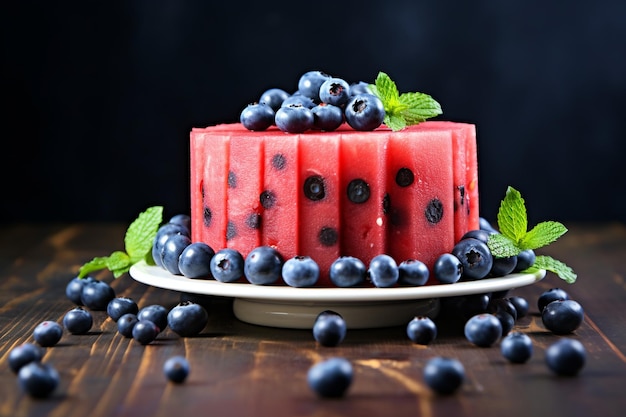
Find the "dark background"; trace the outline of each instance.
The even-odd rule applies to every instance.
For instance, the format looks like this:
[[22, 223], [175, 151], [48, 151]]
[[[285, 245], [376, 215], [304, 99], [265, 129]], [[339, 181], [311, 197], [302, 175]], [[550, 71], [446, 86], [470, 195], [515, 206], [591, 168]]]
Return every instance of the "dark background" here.
[[476, 123], [478, 132], [482, 215], [492, 220], [508, 184], [514, 186], [525, 196], [532, 223], [540, 220], [581, 221], [615, 220], [626, 222], [626, 2], [622, 0], [573, 1], [427, 1], [405, 0], [317, 2], [271, 1], [146, 1], [3, 2], [0, 20], [2, 35], [2, 144], [0, 222], [101, 220], [130, 221], [148, 206], [162, 204], [167, 216], [188, 211], [188, 138], [191, 127], [236, 121], [242, 108], [270, 86], [294, 90], [301, 73], [315, 68], [350, 81], [373, 81], [381, 69], [394, 78], [400, 90], [428, 92], [443, 105], [444, 119]]

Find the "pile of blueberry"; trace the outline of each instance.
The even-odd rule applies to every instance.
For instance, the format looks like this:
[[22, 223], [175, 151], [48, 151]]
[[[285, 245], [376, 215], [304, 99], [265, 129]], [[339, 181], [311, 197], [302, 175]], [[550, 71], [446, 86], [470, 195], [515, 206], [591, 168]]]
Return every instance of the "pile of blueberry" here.
[[301, 133], [309, 130], [334, 131], [345, 122], [355, 130], [364, 131], [374, 130], [382, 124], [385, 114], [383, 103], [376, 95], [371, 94], [364, 82], [350, 84], [341, 78], [331, 76], [320, 71], [310, 71], [301, 75], [296, 92], [291, 94], [280, 88], [271, 88], [262, 93], [257, 101], [245, 107], [240, 114], [240, 122], [248, 129], [254, 131], [263, 131], [274, 125], [282, 131], [289, 133]]

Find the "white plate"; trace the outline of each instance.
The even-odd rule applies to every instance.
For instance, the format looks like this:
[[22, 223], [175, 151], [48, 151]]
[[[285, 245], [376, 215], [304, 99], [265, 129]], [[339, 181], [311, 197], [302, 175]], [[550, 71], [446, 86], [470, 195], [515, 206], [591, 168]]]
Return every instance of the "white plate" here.
[[182, 292], [235, 298], [233, 307], [236, 318], [249, 323], [276, 327], [299, 328], [311, 328], [317, 314], [325, 310], [333, 310], [341, 314], [350, 328], [365, 328], [384, 327], [405, 324], [414, 316], [419, 315], [436, 316], [439, 307], [438, 298], [501, 291], [520, 287], [532, 284], [544, 278], [546, 273], [544, 269], [532, 274], [512, 274], [504, 277], [454, 283], [411, 287], [378, 288], [372, 287], [348, 288], [297, 288], [284, 285], [263, 286], [246, 283], [224, 283], [214, 280], [193, 279], [171, 274], [161, 267], [147, 265], [144, 261], [131, 266], [130, 276], [137, 281], [152, 286]]

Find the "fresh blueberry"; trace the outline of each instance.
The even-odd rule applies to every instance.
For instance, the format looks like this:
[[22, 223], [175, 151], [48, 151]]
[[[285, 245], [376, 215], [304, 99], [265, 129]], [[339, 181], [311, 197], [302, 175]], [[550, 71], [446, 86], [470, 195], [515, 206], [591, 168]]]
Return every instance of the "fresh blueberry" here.
[[244, 274], [246, 278], [250, 283], [260, 285], [266, 285], [275, 283], [281, 276], [283, 262], [281, 257], [277, 250], [269, 246], [259, 246], [250, 251], [246, 257], [244, 263]]
[[330, 398], [338, 398], [344, 396], [352, 382], [353, 376], [353, 369], [351, 364], [347, 359], [338, 357], [333, 357], [317, 363], [310, 368], [307, 374], [307, 381], [309, 386], [315, 393], [321, 397]]
[[436, 280], [443, 284], [450, 284], [459, 281], [463, 273], [463, 265], [457, 257], [449, 253], [444, 253], [437, 258], [433, 267], [433, 273]]
[[60, 383], [60, 377], [55, 368], [50, 365], [35, 361], [27, 364], [21, 367], [18, 373], [18, 382], [23, 391], [35, 398], [44, 398], [50, 396]]
[[347, 103], [350, 97], [350, 86], [346, 81], [340, 78], [333, 77], [324, 81], [324, 82], [320, 87], [319, 94], [319, 98], [321, 102], [337, 106], [342, 106]]
[[115, 291], [106, 281], [94, 280], [93, 281], [85, 282], [81, 293], [81, 301], [84, 306], [94, 311], [105, 311], [109, 302], [115, 297]]
[[497, 229], [493, 227], [493, 225], [486, 219], [482, 217], [479, 217], [479, 227], [481, 230], [485, 230], [492, 233], [499, 233]]
[[546, 305], [542, 311], [541, 316], [544, 326], [549, 330], [555, 334], [563, 335], [571, 333], [575, 330], [583, 323], [584, 313], [582, 306], [577, 301], [570, 299], [567, 300], [556, 300]]
[[514, 272], [521, 272], [529, 268], [534, 265], [536, 258], [536, 254], [532, 249], [528, 249], [521, 252], [517, 255], [517, 262], [515, 267]]
[[319, 278], [320, 272], [318, 264], [309, 256], [296, 256], [287, 260], [282, 267], [282, 277], [284, 282], [288, 285], [294, 287], [309, 287], [315, 285]]
[[375, 287], [386, 288], [396, 285], [399, 279], [399, 270], [396, 261], [391, 256], [384, 254], [375, 256], [370, 262], [369, 267], [367, 272], [370, 280]]
[[512, 316], [514, 321], [518, 320], [517, 319], [517, 311], [515, 307], [511, 301], [507, 298], [491, 297], [487, 307], [487, 311], [494, 314], [502, 312], [508, 314]]
[[429, 271], [427, 266], [423, 262], [413, 259], [402, 261], [398, 266], [399, 274], [398, 282], [403, 285], [416, 286], [420, 286], [425, 285], [429, 277]]
[[63, 325], [70, 333], [75, 335], [86, 334], [91, 328], [93, 324], [93, 318], [90, 312], [79, 306], [70, 310], [64, 315], [63, 320]]
[[493, 263], [493, 257], [487, 245], [483, 242], [474, 238], [468, 238], [459, 241], [453, 248], [451, 253], [457, 257], [461, 263], [463, 267], [462, 277], [469, 280], [476, 280], [481, 279], [487, 276], [491, 270]]
[[527, 334], [515, 331], [517, 332], [511, 332], [502, 339], [500, 345], [501, 354], [509, 361], [513, 363], [525, 363], [530, 359], [533, 353], [533, 344], [531, 339]]
[[424, 368], [423, 377], [426, 384], [434, 391], [439, 394], [446, 395], [452, 394], [460, 388], [465, 378], [465, 370], [461, 362], [454, 358], [442, 357], [435, 357], [427, 361]]
[[191, 238], [190, 229], [186, 225], [180, 222], [169, 222], [159, 227], [159, 228], [153, 242], [152, 255], [154, 261], [157, 266], [164, 267], [162, 259], [163, 255], [163, 249], [166, 242], [171, 236], [179, 234]]
[[133, 327], [132, 331], [132, 335], [133, 339], [142, 345], [146, 345], [149, 344], [155, 340], [159, 333], [159, 329], [156, 324], [149, 320], [139, 320]]
[[369, 89], [369, 84], [365, 82], [361, 81], [358, 82], [350, 84], [350, 96], [354, 96], [360, 94], [370, 94], [371, 92]]
[[358, 258], [350, 256], [342, 256], [337, 259], [331, 264], [329, 274], [330, 279], [333, 284], [339, 287], [353, 287], [361, 284], [366, 280], [367, 269], [364, 263]]
[[518, 259], [517, 256], [512, 256], [503, 258], [497, 257], [493, 257], [493, 261], [491, 270], [490, 275], [494, 277], [503, 277], [513, 272], [517, 264]]
[[300, 105], [290, 105], [281, 107], [275, 114], [275, 124], [281, 131], [289, 133], [301, 133], [313, 128], [314, 124], [314, 117], [311, 109]]
[[80, 278], [76, 277], [69, 281], [66, 287], [66, 295], [69, 300], [78, 306], [82, 306], [83, 304], [81, 298], [82, 290], [85, 283], [92, 282], [96, 280], [90, 276], [88, 277]]
[[51, 347], [57, 344], [60, 340], [62, 336], [63, 332], [63, 328], [58, 322], [46, 320], [38, 324], [33, 331], [33, 335], [34, 339], [40, 346], [45, 347]]
[[324, 131], [333, 131], [340, 127], [343, 122], [343, 112], [341, 108], [330, 104], [320, 103], [320, 104], [311, 109], [314, 119], [313, 124], [313, 128]]
[[517, 319], [524, 317], [528, 314], [529, 308], [529, 304], [526, 298], [519, 296], [512, 296], [507, 299], [513, 304], [514, 308], [515, 306]]
[[312, 332], [315, 340], [323, 346], [330, 347], [338, 346], [345, 338], [347, 331], [346, 323], [341, 315], [333, 311], [324, 311], [318, 315], [313, 325]]
[[547, 290], [540, 294], [537, 301], [537, 305], [540, 313], [542, 312], [545, 307], [550, 303], [557, 300], [565, 300], [570, 299], [569, 294], [564, 290], [560, 288], [554, 287], [556, 288], [551, 288]]
[[262, 103], [255, 103], [249, 104], [240, 112], [240, 123], [247, 129], [253, 131], [264, 131], [274, 124], [275, 112], [270, 105], [260, 102]]
[[470, 230], [463, 235], [460, 240], [471, 238], [477, 239], [483, 242], [483, 243], [487, 243], [489, 239], [489, 236], [493, 233], [486, 230], [480, 229], [473, 229], [475, 230]]
[[350, 101], [346, 105], [344, 112], [347, 123], [354, 129], [360, 131], [370, 131], [375, 129], [381, 125], [385, 116], [385, 111], [382, 101], [374, 95], [370, 94], [361, 94], [352, 97]]
[[316, 103], [320, 102], [319, 94], [321, 85], [327, 80], [332, 77], [330, 75], [326, 74], [321, 71], [317, 70], [313, 70], [302, 74], [298, 82], [298, 92], [302, 95], [310, 98]]
[[284, 100], [288, 98], [290, 94], [284, 90], [279, 88], [270, 88], [262, 93], [259, 99], [259, 103], [264, 103], [268, 105], [272, 110], [277, 111], [281, 106]]
[[498, 341], [502, 335], [502, 326], [500, 320], [492, 314], [485, 313], [481, 313], [470, 318], [466, 323], [464, 327], [464, 332], [466, 339], [476, 346], [483, 347], [487, 347], [491, 346]]
[[184, 249], [192, 243], [191, 240], [188, 236], [177, 234], [169, 236], [162, 248], [161, 257], [163, 267], [169, 272], [174, 275], [182, 275], [182, 274], [179, 268], [179, 259]]
[[137, 317], [140, 321], [144, 320], [148, 320], [155, 324], [161, 333], [166, 327], [168, 323], [168, 314], [169, 312], [167, 308], [161, 305], [157, 304], [153, 304], [141, 308], [138, 312]]
[[173, 224], [178, 224], [186, 228], [189, 233], [188, 236], [190, 236], [191, 228], [191, 217], [187, 214], [177, 214], [173, 216], [172, 216], [169, 221], [168, 223]]
[[127, 313], [120, 317], [117, 321], [117, 326], [118, 332], [127, 338], [132, 338], [133, 336], [132, 332], [135, 325], [138, 321], [137, 314]]
[[545, 353], [545, 360], [548, 368], [558, 375], [567, 376], [575, 376], [584, 367], [586, 360], [586, 350], [581, 342], [575, 339], [567, 338], [562, 338], [548, 347]]
[[191, 302], [181, 302], [170, 310], [167, 316], [167, 322], [170, 329], [180, 336], [183, 337], [192, 337], [198, 335], [204, 328], [208, 321], [208, 314], [205, 308], [199, 304]]
[[424, 316], [416, 316], [407, 324], [406, 333], [410, 340], [417, 344], [423, 345], [427, 345], [434, 341], [437, 335], [437, 327], [434, 321], [430, 317]]
[[183, 276], [194, 279], [201, 278], [211, 278], [210, 261], [215, 254], [214, 250], [207, 244], [203, 242], [194, 242], [184, 248], [179, 258], [178, 267]]
[[217, 280], [221, 282], [235, 282], [244, 276], [244, 259], [240, 252], [229, 248], [225, 248], [217, 251], [210, 261], [210, 268], [212, 276]]
[[481, 293], [483, 294], [472, 294], [459, 296], [445, 297], [440, 300], [441, 315], [457, 319], [465, 320], [465, 321], [475, 315], [487, 312], [487, 308], [491, 298], [489, 294]]
[[31, 343], [24, 343], [13, 348], [9, 353], [8, 360], [9, 367], [14, 373], [18, 373], [19, 369], [31, 362], [39, 362], [42, 360], [44, 352], [39, 346]]
[[130, 298], [126, 297], [116, 297], [109, 302], [107, 306], [107, 314], [115, 323], [125, 314], [131, 313], [136, 315], [138, 312], [138, 306], [135, 301]]
[[174, 383], [183, 383], [188, 376], [190, 371], [190, 367], [188, 362], [186, 358], [182, 356], [172, 356], [165, 361], [163, 366], [163, 370], [164, 374], [168, 380]]
[[310, 98], [300, 94], [296, 94], [288, 97], [284, 100], [280, 107], [299, 106], [305, 107], [309, 109], [312, 109], [318, 104]]

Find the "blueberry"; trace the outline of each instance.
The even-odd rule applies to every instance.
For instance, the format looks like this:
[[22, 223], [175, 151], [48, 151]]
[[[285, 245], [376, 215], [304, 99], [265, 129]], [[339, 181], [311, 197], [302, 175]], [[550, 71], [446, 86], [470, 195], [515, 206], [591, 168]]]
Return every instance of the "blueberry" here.
[[511, 332], [502, 339], [500, 345], [501, 354], [509, 361], [513, 363], [525, 363], [530, 359], [533, 353], [533, 344], [531, 338], [523, 332]]
[[141, 308], [138, 312], [137, 317], [140, 321], [145, 320], [149, 320], [157, 326], [159, 332], [162, 332], [166, 327], [168, 323], [168, 314], [169, 312], [167, 308], [161, 305], [157, 304], [153, 304]]
[[244, 274], [246, 278], [250, 283], [260, 285], [267, 285], [275, 283], [280, 277], [283, 263], [282, 258], [276, 249], [269, 246], [259, 246], [249, 252], [244, 261]]
[[244, 276], [244, 259], [240, 252], [229, 248], [225, 248], [217, 251], [210, 261], [210, 268], [212, 276], [217, 280], [221, 282], [235, 282]]
[[301, 133], [313, 128], [314, 124], [314, 117], [312, 111], [308, 108], [301, 105], [293, 104], [295, 105], [283, 106], [275, 113], [275, 124], [281, 131], [291, 133]]
[[466, 339], [476, 346], [483, 347], [488, 347], [493, 345], [502, 335], [502, 325], [498, 318], [492, 314], [485, 313], [481, 313], [470, 318], [466, 323], [464, 327], [464, 332]]
[[275, 111], [281, 106], [284, 100], [290, 96], [290, 94], [284, 90], [279, 88], [270, 88], [262, 93], [259, 99], [259, 103], [263, 103], [267, 105]]
[[350, 101], [346, 105], [344, 112], [347, 123], [354, 129], [360, 131], [370, 131], [375, 129], [381, 125], [385, 116], [385, 111], [382, 101], [374, 95], [370, 94], [361, 94], [352, 97]]
[[66, 312], [63, 318], [63, 325], [70, 333], [75, 335], [86, 334], [91, 328], [93, 324], [93, 318], [90, 312], [79, 306]]
[[472, 294], [460, 296], [455, 296], [443, 298], [441, 300], [441, 314], [456, 318], [463, 320], [466, 320], [475, 315], [487, 312], [487, 308], [491, 298], [490, 298], [489, 294]]
[[59, 342], [61, 338], [63, 333], [63, 329], [61, 325], [56, 322], [47, 320], [38, 324], [35, 328], [33, 332], [33, 336], [35, 340], [40, 346], [45, 347], [50, 347], [55, 345]]
[[358, 82], [350, 84], [350, 96], [354, 96], [360, 94], [370, 94], [371, 92], [369, 89], [369, 84], [365, 82], [361, 81]]
[[515, 267], [514, 272], [521, 272], [531, 267], [535, 262], [536, 258], [536, 254], [532, 249], [528, 249], [521, 252], [517, 255], [517, 262]]
[[526, 298], [519, 296], [512, 296], [507, 299], [512, 303], [516, 310], [516, 315], [518, 319], [524, 317], [528, 314], [529, 308], [529, 304]]
[[345, 338], [347, 331], [346, 323], [341, 315], [333, 311], [327, 310], [329, 311], [324, 311], [317, 316], [312, 329], [313, 336], [316, 341], [323, 346], [330, 347], [338, 346]]
[[180, 336], [183, 337], [192, 337], [198, 335], [204, 328], [208, 321], [208, 314], [205, 308], [199, 304], [191, 302], [181, 302], [170, 310], [167, 316], [167, 322], [170, 329]]
[[39, 362], [31, 362], [23, 366], [22, 366], [18, 373], [18, 382], [23, 391], [35, 398], [44, 398], [49, 396], [58, 387], [61, 378], [55, 368], [48, 364], [43, 364]]
[[85, 283], [95, 281], [94, 277], [88, 277], [80, 278], [76, 277], [69, 281], [66, 287], [66, 295], [69, 300], [75, 304], [79, 306], [83, 305], [81, 298], [82, 290]]
[[186, 358], [182, 356], [172, 356], [165, 361], [163, 366], [163, 370], [164, 374], [168, 380], [174, 383], [183, 383], [188, 376], [190, 371], [190, 367], [188, 362]]
[[474, 238], [468, 238], [459, 241], [453, 248], [451, 253], [457, 257], [463, 266], [463, 278], [471, 280], [481, 279], [487, 276], [491, 270], [493, 263], [493, 257], [487, 245], [483, 242]]
[[487, 243], [489, 239], [489, 236], [493, 233], [486, 230], [480, 229], [473, 229], [475, 230], [470, 230], [463, 235], [460, 240], [466, 239], [469, 238], [474, 238], [479, 240], [483, 242], [483, 243]]
[[353, 377], [353, 369], [351, 364], [347, 359], [338, 357], [333, 357], [317, 363], [310, 368], [307, 374], [307, 381], [309, 386], [315, 393], [321, 397], [330, 398], [338, 398], [344, 396], [347, 390], [351, 385]]
[[394, 259], [390, 256], [385, 254], [374, 256], [370, 262], [368, 272], [369, 277], [374, 286], [381, 288], [393, 287], [398, 281], [399, 277], [399, 271], [398, 266]]
[[406, 333], [410, 340], [417, 344], [423, 345], [427, 345], [434, 341], [437, 335], [437, 327], [434, 321], [430, 318], [426, 316], [416, 316], [407, 324]]
[[333, 262], [330, 267], [329, 276], [332, 283], [339, 287], [351, 287], [362, 284], [366, 280], [367, 269], [363, 262], [358, 258], [350, 256], [342, 256]]
[[310, 256], [296, 256], [289, 259], [283, 265], [281, 274], [284, 282], [288, 285], [294, 287], [309, 287], [315, 285], [319, 278], [320, 270], [318, 265]]
[[149, 320], [139, 320], [133, 327], [132, 331], [132, 335], [133, 339], [142, 345], [147, 345], [155, 340], [159, 333], [159, 329], [156, 324]]
[[554, 301], [559, 300], [565, 300], [570, 299], [569, 294], [564, 290], [560, 288], [552, 288], [547, 290], [540, 294], [537, 301], [537, 305], [540, 313], [542, 312], [545, 306]]
[[105, 311], [109, 302], [115, 297], [115, 291], [106, 281], [94, 280], [93, 281], [85, 282], [81, 294], [81, 300], [83, 305], [93, 311]]
[[492, 267], [490, 271], [490, 275], [494, 277], [503, 277], [511, 273], [515, 270], [518, 260], [517, 256], [512, 256], [510, 257], [503, 257], [505, 258], [494, 257]]
[[433, 267], [434, 276], [437, 281], [443, 284], [450, 284], [459, 281], [463, 272], [463, 266], [458, 258], [452, 254], [448, 253], [444, 253], [437, 258]]
[[517, 319], [517, 311], [515, 307], [511, 301], [507, 298], [491, 297], [487, 307], [487, 311], [494, 314], [499, 313], [505, 313], [511, 315], [514, 321], [518, 320]]
[[253, 131], [264, 131], [274, 124], [275, 110], [269, 105], [263, 102], [259, 103], [248, 104], [240, 113], [240, 123], [247, 129]]
[[465, 370], [461, 362], [454, 358], [442, 357], [435, 357], [427, 361], [424, 368], [423, 377], [426, 384], [434, 391], [439, 394], [446, 395], [452, 394], [460, 388], [465, 378]]
[[178, 265], [178, 269], [185, 277], [194, 279], [201, 278], [211, 278], [210, 261], [215, 254], [214, 250], [207, 244], [203, 242], [194, 242], [184, 248], [179, 258]]
[[164, 267], [162, 259], [163, 255], [163, 248], [167, 240], [173, 235], [179, 234], [184, 236], [191, 237], [190, 229], [183, 223], [176, 221], [178, 222], [170, 222], [160, 226], [154, 239], [152, 250], [152, 256], [154, 261], [157, 266]]
[[118, 332], [127, 338], [132, 338], [133, 336], [132, 332], [135, 325], [138, 321], [137, 315], [132, 313], [126, 313], [120, 317], [117, 321], [117, 326]]
[[138, 306], [135, 301], [130, 298], [126, 297], [116, 297], [109, 302], [107, 306], [107, 314], [115, 323], [125, 314], [131, 313], [136, 315], [138, 312]]
[[337, 106], [342, 106], [347, 103], [350, 97], [350, 86], [346, 81], [340, 78], [332, 77], [324, 81], [320, 87], [319, 94], [319, 98], [321, 102]]
[[485, 230], [492, 233], [499, 233], [496, 228], [494, 228], [492, 224], [486, 219], [482, 217], [479, 217], [479, 227], [481, 230]]
[[288, 107], [293, 105], [305, 107], [309, 109], [312, 109], [318, 104], [310, 98], [299, 94], [295, 94], [297, 95], [292, 95], [286, 98], [283, 102], [280, 107]]
[[325, 81], [332, 77], [326, 74], [321, 71], [317, 70], [313, 70], [302, 74], [298, 82], [298, 93], [306, 97], [310, 98], [315, 102], [320, 102], [319, 91], [320, 93], [320, 88]]
[[586, 360], [586, 350], [580, 341], [575, 339], [567, 338], [563, 338], [548, 347], [545, 353], [545, 359], [547, 367], [558, 375], [567, 376], [575, 376], [584, 367]]
[[191, 218], [188, 214], [184, 214], [180, 213], [182, 214], [177, 214], [171, 217], [168, 223], [173, 224], [178, 224], [186, 228], [189, 233], [188, 236], [190, 236], [191, 228]]
[[162, 266], [169, 272], [174, 275], [182, 275], [182, 274], [179, 268], [179, 259], [184, 249], [192, 243], [188, 236], [177, 234], [168, 236], [170, 237], [164, 243], [161, 253]]
[[11, 370], [16, 373], [25, 365], [31, 362], [39, 362], [42, 360], [44, 352], [39, 346], [29, 343], [24, 343], [10, 350], [8, 357], [8, 363]]
[[423, 262], [413, 259], [402, 261], [398, 266], [399, 274], [398, 282], [403, 285], [416, 286], [421, 286], [427, 283], [429, 276], [429, 271], [427, 266]]
[[570, 299], [567, 300], [556, 300], [546, 305], [542, 311], [541, 316], [544, 326], [549, 330], [555, 334], [563, 335], [571, 333], [575, 330], [583, 323], [584, 313], [582, 306], [577, 301]]
[[333, 131], [340, 127], [343, 122], [343, 112], [341, 108], [330, 104], [320, 103], [320, 104], [311, 109], [313, 116], [313, 128], [324, 131]]

